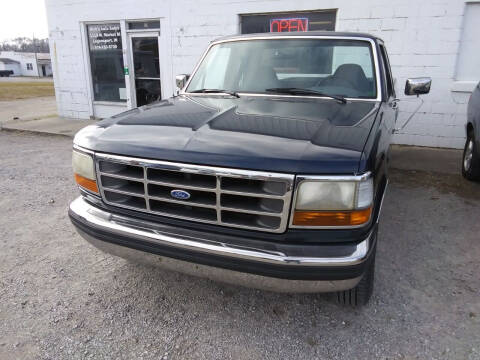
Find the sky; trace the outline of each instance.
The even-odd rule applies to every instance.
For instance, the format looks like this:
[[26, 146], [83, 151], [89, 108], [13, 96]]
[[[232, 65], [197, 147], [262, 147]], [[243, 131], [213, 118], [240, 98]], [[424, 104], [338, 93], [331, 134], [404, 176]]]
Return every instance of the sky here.
[[45, 6], [45, 0], [0, 0], [0, 5], [1, 9], [0, 14], [0, 41], [11, 39], [17, 37], [31, 37], [34, 33], [36, 38], [47, 38], [48, 36], [47, 20]]

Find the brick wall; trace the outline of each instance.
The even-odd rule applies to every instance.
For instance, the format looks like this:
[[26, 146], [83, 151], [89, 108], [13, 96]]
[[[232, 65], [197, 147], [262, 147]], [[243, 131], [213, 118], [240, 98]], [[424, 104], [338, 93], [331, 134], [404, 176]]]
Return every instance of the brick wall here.
[[464, 1], [400, 1], [390, 0], [389, 6], [379, 5], [360, 10], [361, 4], [345, 9], [339, 8], [337, 29], [348, 31], [366, 31], [381, 38], [385, 41], [389, 54], [393, 75], [396, 80], [396, 91], [400, 101], [399, 127], [417, 106], [421, 100], [414, 97], [404, 97], [403, 92], [405, 82], [408, 77], [429, 76], [433, 79], [431, 93], [423, 97], [425, 102], [408, 126], [394, 137], [395, 142], [402, 144], [459, 148], [463, 147], [465, 134], [466, 106], [469, 94], [451, 91], [454, 80], [456, 61], [459, 48], [464, 7]]
[[[425, 103], [410, 124], [400, 133], [395, 136], [395, 142], [403, 144], [459, 148], [463, 146], [465, 133], [466, 105], [470, 93], [452, 92], [456, 62], [460, 39], [465, 1], [427, 0], [420, 2], [416, 0], [329, 0], [319, 1], [263, 0], [138, 0], [134, 2], [126, 0], [105, 1], [83, 0], [46, 0], [49, 27], [52, 63], [59, 113], [64, 116], [78, 118], [88, 118], [91, 114], [86, 67], [83, 60], [84, 47], [81, 35], [81, 22], [149, 18], [159, 18], [168, 19], [168, 29], [162, 28], [162, 36], [167, 36], [171, 47], [171, 74], [190, 73], [209, 42], [218, 37], [239, 32], [239, 14], [327, 9], [338, 9], [336, 27], [338, 31], [368, 32], [383, 39], [389, 53], [393, 74], [396, 79], [397, 96], [401, 99], [399, 121], [400, 126], [417, 105], [419, 100], [414, 97], [404, 98], [403, 89], [407, 77], [431, 76], [433, 80], [431, 94], [424, 96]], [[162, 81], [174, 82], [173, 77]]]

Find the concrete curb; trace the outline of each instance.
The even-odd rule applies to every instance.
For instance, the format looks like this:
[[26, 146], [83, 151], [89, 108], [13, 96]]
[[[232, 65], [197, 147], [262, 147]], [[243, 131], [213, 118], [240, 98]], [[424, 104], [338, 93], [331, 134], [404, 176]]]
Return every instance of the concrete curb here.
[[20, 133], [28, 134], [44, 136], [60, 136], [64, 137], [73, 138], [74, 136], [75, 135], [67, 134], [62, 134], [49, 132], [45, 131], [29, 130], [6, 128], [2, 126], [0, 126], [0, 132], [4, 131], [5, 132], [15, 133], [22, 134]]
[[78, 120], [55, 117], [46, 118], [35, 120], [25, 120], [21, 121], [15, 120], [3, 123], [0, 127], [1, 130], [48, 134], [65, 136], [73, 138], [78, 131], [85, 127], [96, 123], [96, 121], [90, 120]]

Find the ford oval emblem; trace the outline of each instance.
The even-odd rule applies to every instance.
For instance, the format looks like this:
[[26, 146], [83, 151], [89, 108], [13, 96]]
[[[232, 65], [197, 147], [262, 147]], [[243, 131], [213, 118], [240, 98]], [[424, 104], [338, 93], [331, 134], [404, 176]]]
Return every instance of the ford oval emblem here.
[[170, 192], [170, 194], [173, 198], [183, 200], [188, 200], [191, 196], [189, 192], [183, 190], [179, 190], [175, 189]]

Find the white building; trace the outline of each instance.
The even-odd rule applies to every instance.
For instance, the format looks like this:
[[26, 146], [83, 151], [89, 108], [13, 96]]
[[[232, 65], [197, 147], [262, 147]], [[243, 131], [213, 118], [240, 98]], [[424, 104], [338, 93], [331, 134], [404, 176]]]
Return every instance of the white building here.
[[97, 0], [46, 0], [51, 53], [58, 110], [61, 116], [83, 119], [108, 117], [159, 97], [166, 98], [175, 92], [174, 78], [176, 74], [190, 73], [210, 41], [221, 36], [240, 33], [279, 31], [278, 19], [308, 19], [308, 23], [291, 23], [280, 30], [326, 30], [366, 32], [384, 39], [388, 49], [398, 96], [403, 100], [400, 105], [399, 126], [417, 105], [419, 100], [403, 97], [403, 87], [407, 77], [429, 76], [433, 78], [431, 94], [424, 96], [425, 102], [416, 117], [395, 139], [397, 143], [427, 146], [463, 148], [465, 134], [466, 104], [470, 93], [480, 79], [480, 39], [477, 22], [480, 17], [480, 2], [460, 0], [322, 0], [275, 0], [240, 1], [234, 0], [118, 0], [114, 2]]
[[9, 58], [6, 58], [0, 57], [0, 71], [4, 70], [11, 71], [11, 75], [13, 76], [17, 76], [21, 74], [21, 65], [19, 61], [13, 60]]
[[32, 53], [9, 51], [0, 51], [0, 70], [11, 70], [14, 72], [13, 76], [32, 76], [37, 77], [52, 76], [52, 69], [51, 65], [50, 54], [46, 53]]

